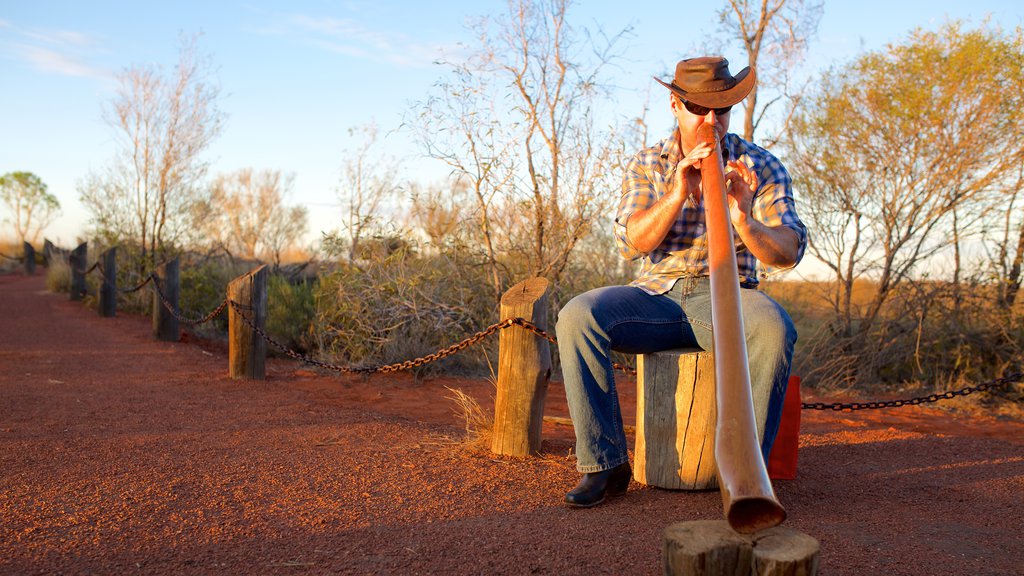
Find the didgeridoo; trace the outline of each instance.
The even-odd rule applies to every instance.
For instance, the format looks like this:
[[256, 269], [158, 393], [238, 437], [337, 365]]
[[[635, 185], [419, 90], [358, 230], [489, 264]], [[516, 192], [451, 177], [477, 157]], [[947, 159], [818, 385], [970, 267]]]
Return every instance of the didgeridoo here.
[[760, 449], [753, 407], [741, 306], [739, 281], [733, 234], [730, 217], [721, 147], [714, 126], [705, 123], [698, 131], [698, 142], [707, 142], [715, 148], [712, 154], [702, 160], [700, 166], [709, 246], [708, 250], [712, 313], [717, 412], [715, 454], [725, 516], [731, 527], [739, 533], [751, 534], [780, 524], [786, 519], [786, 512], [776, 499]]

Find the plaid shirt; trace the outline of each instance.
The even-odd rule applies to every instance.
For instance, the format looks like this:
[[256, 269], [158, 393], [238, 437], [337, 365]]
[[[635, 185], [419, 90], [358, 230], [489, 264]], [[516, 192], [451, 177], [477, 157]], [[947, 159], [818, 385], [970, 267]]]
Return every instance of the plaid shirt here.
[[[679, 278], [707, 276], [709, 272], [708, 259], [708, 240], [703, 205], [693, 206], [693, 199], [687, 199], [681, 214], [660, 245], [649, 253], [643, 253], [631, 245], [626, 236], [626, 222], [633, 212], [650, 207], [666, 193], [677, 164], [684, 157], [674, 131], [671, 136], [638, 153], [627, 166], [622, 185], [622, 195], [614, 226], [616, 243], [622, 256], [631, 260], [643, 258], [640, 276], [631, 283], [651, 294], [667, 293]], [[754, 218], [768, 226], [785, 225], [799, 234], [798, 263], [803, 256], [807, 241], [806, 229], [797, 214], [792, 193], [790, 176], [779, 160], [766, 150], [743, 140], [729, 132], [723, 140], [723, 161], [738, 160], [744, 162], [758, 177], [758, 187], [754, 194], [751, 213]], [[758, 262], [736, 235], [738, 270], [741, 282], [746, 286], [756, 286], [758, 282]], [[765, 273], [775, 271], [763, 265]]]

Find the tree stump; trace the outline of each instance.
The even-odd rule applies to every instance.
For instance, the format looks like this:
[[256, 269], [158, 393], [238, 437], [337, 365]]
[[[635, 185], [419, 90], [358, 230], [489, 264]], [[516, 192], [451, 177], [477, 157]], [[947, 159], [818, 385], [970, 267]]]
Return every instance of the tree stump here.
[[674, 576], [756, 575], [761, 576], [812, 576], [817, 574], [820, 548], [819, 543], [809, 535], [781, 526], [770, 528], [751, 535], [741, 535], [732, 530], [726, 521], [701, 520], [672, 524], [663, 532], [663, 574]]
[[[153, 296], [153, 334], [155, 338], [162, 341], [177, 342], [180, 337], [179, 321], [175, 313], [179, 312], [179, 297], [180, 293], [179, 280], [179, 258], [174, 259], [159, 265], [154, 272], [154, 280], [156, 284]], [[161, 292], [173, 310], [169, 310], [160, 297]]]
[[69, 265], [71, 272], [70, 300], [75, 301], [81, 301], [86, 293], [85, 271], [87, 264], [87, 243], [83, 242], [72, 251], [69, 257]]
[[[547, 388], [551, 372], [551, 361], [549, 341], [517, 326], [500, 331], [498, 377], [491, 451], [496, 454], [523, 456], [539, 452], [541, 444], [541, 431]], [[516, 284], [502, 296], [500, 304], [500, 319], [521, 317], [531, 322], [543, 330], [547, 331], [547, 318], [549, 281], [536, 276]]]
[[717, 470], [714, 453], [716, 418], [716, 406], [714, 361], [711, 353], [696, 349], [677, 349], [638, 356], [636, 438], [635, 443], [634, 478], [638, 483], [669, 489], [700, 490], [717, 488]]
[[24, 268], [26, 275], [34, 275], [35, 271], [35, 251], [33, 245], [26, 241], [23, 244]]
[[263, 338], [251, 327], [242, 320], [230, 302], [234, 302], [249, 321], [260, 329], [264, 329], [267, 312], [267, 269], [265, 265], [235, 279], [229, 284], [227, 289], [229, 326], [229, 375], [233, 379], [265, 380], [265, 366], [266, 344]]
[[116, 247], [111, 247], [100, 255], [102, 279], [98, 309], [99, 313], [102, 317], [112, 317], [116, 316], [117, 297], [116, 274], [117, 274], [116, 253]]

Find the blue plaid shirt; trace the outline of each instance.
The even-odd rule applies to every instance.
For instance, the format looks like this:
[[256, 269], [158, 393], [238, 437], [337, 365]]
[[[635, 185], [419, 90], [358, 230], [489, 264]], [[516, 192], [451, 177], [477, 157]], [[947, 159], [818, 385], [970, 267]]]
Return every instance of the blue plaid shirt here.
[[[709, 275], [708, 258], [708, 241], [703, 205], [694, 205], [692, 198], [686, 200], [681, 214], [661, 244], [650, 253], [643, 253], [631, 245], [626, 236], [626, 222], [632, 213], [649, 207], [666, 194], [678, 162], [684, 158], [675, 131], [671, 136], [638, 153], [628, 164], [622, 183], [622, 195], [614, 226], [616, 244], [622, 256], [630, 260], [643, 259], [640, 275], [630, 284], [641, 288], [650, 294], [662, 294], [668, 292], [679, 278]], [[795, 209], [790, 176], [780, 161], [769, 152], [728, 132], [723, 141], [723, 159], [743, 161], [758, 177], [758, 186], [752, 202], [752, 216], [767, 226], [787, 226], [799, 235], [798, 263], [802, 258], [807, 244], [807, 232]], [[758, 262], [736, 235], [737, 264], [741, 282], [750, 287], [758, 284]], [[763, 267], [765, 274], [774, 270]]]

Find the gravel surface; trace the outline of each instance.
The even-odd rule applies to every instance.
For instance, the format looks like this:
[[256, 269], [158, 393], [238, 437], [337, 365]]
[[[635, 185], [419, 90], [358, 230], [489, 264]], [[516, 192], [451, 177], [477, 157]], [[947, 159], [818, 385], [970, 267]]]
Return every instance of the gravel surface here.
[[[289, 360], [270, 360], [265, 382], [231, 381], [223, 346], [196, 342], [162, 343], [152, 339], [147, 318], [123, 314], [108, 320], [65, 296], [46, 293], [42, 277], [0, 276], [0, 574], [660, 574], [661, 532], [673, 522], [722, 517], [718, 492], [674, 492], [632, 485], [628, 494], [589, 511], [563, 508], [561, 498], [576, 482], [571, 428], [546, 422], [543, 455], [526, 459], [497, 458], [468, 444], [447, 387], [460, 389], [490, 409], [494, 391], [486, 380], [440, 378], [417, 383], [408, 375], [354, 378], [317, 374]], [[961, 420], [933, 409], [910, 407], [861, 413], [803, 412], [798, 479], [776, 482], [777, 495], [790, 516], [785, 526], [808, 533], [821, 543], [821, 573], [848, 575], [1023, 575], [1024, 425], [985, 419]], [[559, 383], [552, 383], [546, 414], [567, 417]], [[625, 414], [632, 414], [632, 385], [621, 385]]]

